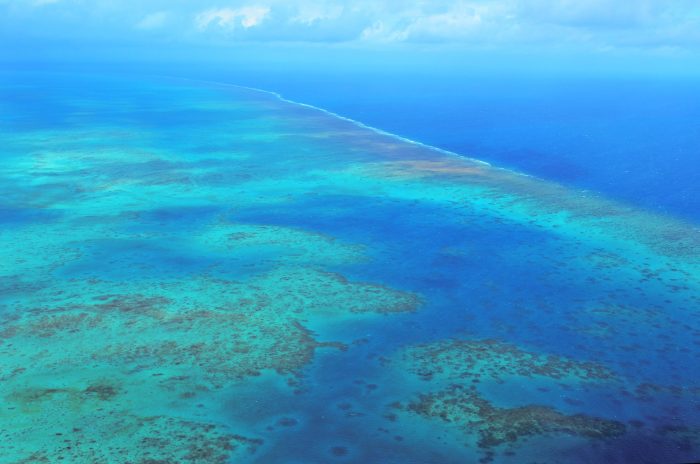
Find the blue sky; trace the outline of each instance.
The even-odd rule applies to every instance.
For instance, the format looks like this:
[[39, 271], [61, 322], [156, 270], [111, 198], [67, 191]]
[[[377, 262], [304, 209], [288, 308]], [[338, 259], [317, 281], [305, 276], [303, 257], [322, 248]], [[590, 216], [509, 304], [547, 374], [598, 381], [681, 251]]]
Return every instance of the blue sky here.
[[494, 51], [526, 54], [533, 51], [617, 56], [623, 54], [645, 57], [671, 57], [677, 60], [695, 59], [700, 55], [700, 0], [355, 0], [351, 1], [317, 0], [139, 0], [0, 0], [0, 38], [4, 46], [27, 52], [37, 44], [57, 47], [62, 43], [139, 45], [150, 47], [197, 46], [211, 48], [290, 44], [380, 50], [400, 46], [423, 51], [442, 48], [487, 52]]

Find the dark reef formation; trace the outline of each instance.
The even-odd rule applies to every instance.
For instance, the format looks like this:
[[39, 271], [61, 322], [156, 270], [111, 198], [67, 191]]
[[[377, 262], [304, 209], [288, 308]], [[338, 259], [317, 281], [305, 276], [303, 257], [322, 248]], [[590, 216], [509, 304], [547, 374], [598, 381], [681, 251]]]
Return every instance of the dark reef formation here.
[[[474, 340], [450, 339], [426, 344], [410, 346], [399, 351], [395, 357], [386, 361], [386, 366], [391, 366], [416, 379], [423, 385], [413, 397], [392, 404], [392, 409], [442, 423], [448, 429], [457, 431], [465, 445], [475, 444], [484, 452], [482, 462], [491, 462], [497, 450], [508, 453], [514, 447], [522, 446], [527, 439], [562, 434], [586, 440], [600, 440], [618, 438], [626, 433], [627, 426], [620, 421], [578, 413], [565, 413], [552, 406], [528, 401], [527, 395], [518, 401], [517, 397], [511, 398], [514, 403], [502, 406], [499, 401], [489, 398], [490, 386], [500, 385], [504, 388], [512, 387], [518, 391], [529, 382], [540, 381], [592, 384], [614, 382], [617, 378], [612, 371], [596, 363], [574, 360], [558, 355], [529, 351], [515, 345], [495, 340]], [[392, 421], [397, 421], [396, 413], [385, 416]]]
[[487, 449], [507, 443], [513, 443], [530, 436], [552, 433], [561, 433], [588, 438], [599, 439], [617, 437], [625, 433], [626, 426], [620, 422], [581, 414], [569, 415], [563, 414], [548, 406], [530, 405], [512, 408], [498, 408], [478, 394], [475, 389], [454, 385], [445, 390], [435, 393], [420, 395], [418, 400], [408, 404], [405, 409], [427, 418], [439, 420], [456, 425], [470, 433], [477, 432], [479, 437], [478, 442], [479, 447]]
[[453, 380], [463, 380], [482, 377], [502, 382], [506, 376], [535, 377], [544, 377], [555, 379], [570, 377], [582, 380], [600, 381], [613, 379], [615, 374], [605, 367], [595, 363], [571, 360], [557, 355], [528, 352], [514, 345], [495, 340], [447, 340], [434, 343], [407, 348], [402, 354], [402, 362], [406, 362], [409, 371], [425, 380], [429, 380], [435, 377]]
[[[139, 417], [125, 414], [114, 414], [93, 417], [94, 423], [85, 422], [84, 427], [73, 427], [54, 432], [53, 440], [59, 443], [48, 451], [39, 451], [10, 464], [35, 464], [60, 462], [75, 463], [108, 464], [116, 462], [127, 464], [227, 464], [234, 452], [244, 451], [250, 453], [264, 443], [259, 439], [252, 439], [225, 431], [225, 427], [162, 416]], [[5, 443], [6, 450], [12, 451], [15, 446], [11, 443]]]

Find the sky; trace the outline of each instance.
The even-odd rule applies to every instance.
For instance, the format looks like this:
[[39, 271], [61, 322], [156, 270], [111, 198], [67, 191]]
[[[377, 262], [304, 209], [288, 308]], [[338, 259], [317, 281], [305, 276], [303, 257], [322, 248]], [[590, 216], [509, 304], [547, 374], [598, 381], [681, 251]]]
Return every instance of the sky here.
[[700, 57], [700, 0], [354, 0], [350, 1], [314, 0], [0, 0], [0, 48], [14, 56], [72, 44], [96, 47], [119, 46], [136, 49], [162, 49], [170, 47], [204, 47], [210, 49], [301, 46], [364, 50], [390, 50], [396, 47], [423, 52], [440, 49], [495, 53], [549, 53], [612, 56], [635, 56], [638, 61], [650, 58], [670, 59], [680, 63]]

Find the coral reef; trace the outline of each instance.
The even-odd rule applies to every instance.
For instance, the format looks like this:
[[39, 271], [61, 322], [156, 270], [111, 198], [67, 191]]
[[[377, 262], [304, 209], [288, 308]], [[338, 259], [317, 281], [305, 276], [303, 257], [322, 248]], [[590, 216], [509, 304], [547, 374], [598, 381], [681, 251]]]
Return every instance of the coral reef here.
[[581, 380], [592, 380], [597, 381], [613, 379], [615, 374], [605, 367], [595, 363], [576, 361], [559, 356], [526, 351], [514, 345], [495, 340], [458, 340], [454, 339], [410, 347], [402, 351], [400, 356], [401, 362], [406, 363], [408, 371], [425, 380], [436, 378], [451, 381], [465, 381], [475, 378], [481, 378], [502, 381], [509, 376], [531, 377], [544, 377], [554, 379], [574, 378]]
[[625, 434], [626, 426], [620, 422], [581, 414], [569, 415], [563, 414], [550, 407], [537, 405], [529, 405], [512, 408], [499, 408], [479, 395], [475, 390], [458, 385], [454, 385], [437, 393], [420, 395], [419, 399], [405, 406], [406, 410], [430, 419], [436, 419], [456, 425], [468, 433], [478, 432], [478, 447], [487, 449], [507, 443], [513, 443], [530, 436], [554, 433], [560, 433], [594, 439], [613, 438]]
[[[231, 87], [129, 79], [128, 84], [53, 77], [11, 89], [13, 116], [0, 130], [5, 162], [0, 167], [0, 189], [4, 202], [0, 231], [0, 461], [14, 463], [77, 462], [149, 464], [215, 462], [319, 462], [470, 462], [502, 452], [509, 462], [560, 462], [557, 453], [575, 442], [597, 459], [633, 436], [664, 449], [687, 449], [678, 461], [691, 461], [698, 421], [698, 366], [700, 285], [699, 236], [694, 225], [401, 140], [267, 94]], [[42, 101], [57, 112], [36, 125], [36, 109]], [[528, 444], [547, 442], [547, 452], [533, 457]], [[380, 408], [399, 399], [399, 409]]]
[[[16, 300], [17, 306], [3, 314], [0, 353], [3, 359], [3, 409], [0, 413], [2, 440], [16, 444], [7, 454], [21, 460], [37, 449], [23, 445], [40, 442], [38, 434], [50, 436], [49, 453], [35, 455], [32, 462], [41, 462], [43, 455], [52, 462], [59, 457], [71, 462], [113, 462], [110, 457], [124, 456], [124, 462], [145, 463], [204, 463], [227, 462], [233, 450], [256, 443], [218, 426], [194, 420], [201, 401], [216, 401], [216, 391], [246, 378], [272, 371], [295, 379], [320, 348], [347, 349], [343, 343], [318, 341], [304, 321], [316, 317], [341, 319], [351, 314], [411, 311], [421, 302], [417, 296], [372, 284], [352, 282], [336, 274], [298, 267], [278, 269], [242, 282], [201, 277], [178, 281], [162, 280], [151, 286], [142, 282], [80, 281], [63, 282], [61, 292], [50, 287]], [[175, 404], [182, 418], [168, 413]]]
[[[396, 375], [418, 380], [414, 394], [390, 405], [394, 412], [386, 417], [393, 422], [397, 420], [395, 412], [399, 411], [443, 424], [446, 428], [457, 431], [466, 447], [474, 443], [484, 452], [481, 462], [491, 462], [496, 451], [507, 445], [510, 453], [513, 447], [521, 447], [528, 438], [541, 438], [554, 434], [562, 434], [583, 439], [613, 439], [626, 434], [626, 425], [619, 421], [582, 413], [565, 413], [546, 403], [550, 400], [544, 394], [537, 397], [545, 403], [533, 402], [523, 389], [528, 383], [548, 381], [547, 385], [570, 388], [572, 384], [605, 384], [616, 380], [616, 375], [608, 369], [596, 363], [573, 360], [562, 356], [526, 350], [518, 346], [491, 339], [482, 340], [448, 339], [426, 344], [410, 346], [398, 351], [394, 357], [385, 361], [385, 365], [396, 370]], [[502, 405], [503, 399], [491, 399], [495, 385], [500, 385], [500, 391], [508, 391], [508, 404]], [[548, 391], [548, 387], [541, 387], [540, 393]], [[573, 406], [574, 400], [569, 399], [568, 403]]]
[[[4, 443], [3, 448], [5, 456], [24, 454], [28, 457], [8, 462], [16, 464], [67, 462], [105, 464], [116, 462], [139, 464], [181, 464], [224, 464], [230, 462], [231, 457], [239, 453], [254, 453], [263, 442], [259, 439], [253, 439], [229, 432], [224, 426], [162, 416], [138, 416], [112, 411], [106, 414], [98, 412], [86, 416], [70, 425], [51, 422], [52, 428], [42, 424], [21, 433], [0, 429], [0, 435]], [[42, 451], [30, 452], [32, 440], [42, 440]], [[51, 393], [52, 398], [59, 393]]]

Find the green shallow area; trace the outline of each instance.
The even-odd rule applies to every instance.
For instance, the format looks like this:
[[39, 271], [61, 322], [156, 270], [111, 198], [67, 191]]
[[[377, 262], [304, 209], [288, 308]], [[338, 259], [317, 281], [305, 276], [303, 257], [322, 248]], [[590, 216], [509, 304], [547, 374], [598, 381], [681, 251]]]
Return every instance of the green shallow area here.
[[[326, 324], [360, 313], [378, 314], [416, 310], [421, 301], [414, 295], [371, 284], [351, 282], [339, 275], [307, 268], [282, 268], [251, 278], [244, 283], [213, 278], [127, 282], [88, 280], [63, 281], [59, 291], [53, 286], [32, 290], [32, 296], [6, 303], [13, 310], [4, 312], [0, 351], [3, 361], [4, 410], [0, 413], [6, 458], [55, 461], [112, 462], [115, 455], [127, 462], [147, 462], [151, 459], [169, 462], [225, 462], [230, 452], [262, 443], [261, 438], [245, 438], [206, 417], [226, 400], [220, 390], [269, 369], [287, 378], [291, 388], [298, 388], [301, 369], [313, 359], [316, 349], [348, 349], [344, 343], [320, 340], [303, 324], [320, 316]], [[289, 231], [281, 231], [281, 242]]]

